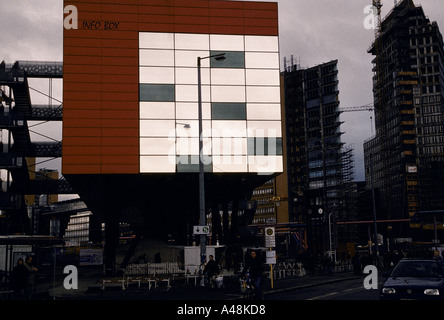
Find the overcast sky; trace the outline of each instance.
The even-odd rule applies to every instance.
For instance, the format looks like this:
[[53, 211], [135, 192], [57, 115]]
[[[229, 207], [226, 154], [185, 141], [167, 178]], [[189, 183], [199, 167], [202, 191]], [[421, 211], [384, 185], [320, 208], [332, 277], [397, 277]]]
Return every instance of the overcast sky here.
[[[368, 14], [364, 13], [365, 7], [371, 4], [371, 0], [277, 0], [279, 7], [281, 70], [285, 56], [289, 61], [292, 54], [303, 68], [338, 59], [339, 83], [341, 108], [365, 105], [373, 103], [372, 88], [371, 56], [366, 52], [374, 38], [374, 31], [364, 28], [364, 21]], [[63, 0], [0, 0], [0, 26], [1, 34], [0, 59], [10, 64], [17, 60], [62, 61], [63, 53]], [[348, 145], [353, 145], [355, 152], [356, 180], [364, 180], [363, 153], [363, 142], [373, 135], [371, 119], [373, 112], [364, 111], [343, 113], [340, 119], [345, 122], [342, 126], [343, 135], [342, 140]], [[443, 0], [416, 0], [415, 4], [423, 6], [426, 15], [433, 21], [437, 21], [442, 30], [444, 25]], [[40, 80], [32, 83], [31, 97], [33, 103], [48, 103], [49, 99], [35, 90], [49, 93], [49, 80]], [[33, 130], [56, 139], [61, 139], [61, 125], [52, 125], [33, 126]], [[62, 101], [61, 81], [53, 80], [53, 97]], [[383, 5], [383, 17], [393, 8], [394, 0], [384, 0]], [[41, 167], [52, 168], [60, 168], [59, 162], [47, 162]], [[33, 134], [33, 140], [45, 140], [43, 137]], [[58, 104], [55, 99], [52, 104]]]

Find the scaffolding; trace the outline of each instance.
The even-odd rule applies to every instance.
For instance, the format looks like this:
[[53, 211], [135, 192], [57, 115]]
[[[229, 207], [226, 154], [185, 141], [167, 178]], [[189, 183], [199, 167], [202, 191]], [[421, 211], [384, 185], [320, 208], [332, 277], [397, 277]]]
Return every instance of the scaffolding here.
[[[382, 22], [380, 15], [381, 1], [373, 1], [378, 11], [378, 26], [375, 32], [375, 40], [368, 52], [374, 55], [374, 99], [376, 136], [364, 142], [366, 175], [366, 180], [371, 181], [370, 168], [374, 173], [374, 184], [383, 202], [382, 210], [385, 219], [410, 219], [410, 230], [422, 228], [417, 216], [418, 210], [430, 209], [430, 199], [439, 199], [433, 205], [434, 209], [444, 205], [442, 197], [443, 190], [441, 182], [430, 188], [431, 181], [442, 181], [440, 168], [444, 159], [444, 134], [442, 129], [443, 105], [443, 65], [444, 57], [442, 37], [436, 24], [429, 21], [421, 7], [414, 4], [412, 0], [404, 0], [397, 3]], [[396, 230], [397, 235], [402, 230]]]
[[28, 124], [28, 121], [40, 121], [45, 122], [62, 120], [62, 103], [52, 104], [53, 99], [49, 94], [49, 103], [45, 105], [33, 105], [31, 99], [30, 88], [28, 78], [48, 78], [52, 89], [52, 79], [61, 79], [63, 75], [63, 64], [59, 62], [17, 61], [12, 64], [0, 63], [0, 84], [1, 88], [0, 111], [0, 129], [7, 131], [6, 139], [2, 139], [0, 154], [0, 169], [6, 170], [6, 179], [2, 186], [0, 201], [0, 208], [7, 218], [8, 222], [2, 226], [2, 233], [23, 233], [34, 232], [29, 228], [28, 217], [28, 210], [25, 199], [25, 195], [47, 194], [70, 194], [75, 193], [65, 179], [31, 179], [34, 175], [35, 161], [28, 162], [30, 158], [46, 158], [53, 159], [61, 157], [62, 141], [54, 141], [32, 142], [30, 132], [34, 132]]

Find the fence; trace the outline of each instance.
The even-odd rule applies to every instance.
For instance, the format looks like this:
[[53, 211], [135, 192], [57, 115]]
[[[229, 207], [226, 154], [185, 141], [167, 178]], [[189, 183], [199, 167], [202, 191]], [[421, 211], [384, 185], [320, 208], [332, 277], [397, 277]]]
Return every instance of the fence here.
[[298, 262], [279, 262], [274, 266], [273, 271], [273, 277], [276, 279], [281, 279], [289, 277], [301, 277], [306, 275], [305, 269], [302, 263]]
[[167, 262], [163, 263], [150, 263], [134, 264], [130, 264], [125, 268], [124, 273], [127, 276], [150, 276], [155, 277], [159, 275], [171, 275], [184, 274], [184, 270], [180, 267], [178, 263], [172, 262]]
[[[275, 279], [280, 279], [292, 277], [299, 277], [306, 276], [307, 274], [305, 269], [303, 263], [299, 262], [278, 262], [273, 269], [273, 275]], [[353, 267], [350, 261], [337, 261], [334, 266], [332, 266], [331, 272], [338, 273], [345, 272], [349, 272], [353, 271]], [[326, 271], [321, 263], [316, 265], [316, 273], [321, 274], [331, 271]]]

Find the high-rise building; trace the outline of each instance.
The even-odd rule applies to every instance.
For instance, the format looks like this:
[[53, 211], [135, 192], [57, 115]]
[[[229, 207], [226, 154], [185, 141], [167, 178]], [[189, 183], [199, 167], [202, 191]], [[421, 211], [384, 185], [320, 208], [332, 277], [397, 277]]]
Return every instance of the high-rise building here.
[[334, 221], [348, 219], [351, 212], [348, 207], [352, 203], [346, 198], [352, 196], [353, 192], [350, 192], [353, 169], [353, 157], [352, 150], [346, 150], [341, 140], [338, 80], [337, 60], [304, 69], [299, 69], [297, 65], [292, 65], [283, 72], [285, 97], [286, 145], [289, 221], [307, 224], [308, 246], [312, 250], [321, 252], [332, 248], [336, 248], [339, 242], [352, 238], [351, 234], [347, 236], [335, 226]]
[[[376, 135], [364, 143], [366, 175], [367, 185], [375, 188], [382, 200], [382, 209], [376, 213], [378, 218], [407, 221], [390, 224], [391, 232], [395, 236], [416, 235], [422, 224], [421, 219], [427, 217], [420, 214], [424, 211], [444, 209], [444, 165], [443, 99], [444, 61], [443, 39], [436, 22], [431, 22], [426, 16], [422, 7], [415, 5], [412, 0], [403, 0], [394, 7], [382, 22], [376, 38], [369, 51], [374, 57], [374, 89], [375, 121]], [[380, 228], [378, 232], [387, 235], [387, 230]]]

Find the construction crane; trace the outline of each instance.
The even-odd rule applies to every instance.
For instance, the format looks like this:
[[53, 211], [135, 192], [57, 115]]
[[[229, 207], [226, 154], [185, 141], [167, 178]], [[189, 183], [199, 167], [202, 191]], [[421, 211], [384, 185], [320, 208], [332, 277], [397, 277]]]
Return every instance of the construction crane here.
[[348, 112], [365, 111], [374, 111], [374, 106], [372, 105], [364, 105], [362, 106], [345, 107], [341, 107], [340, 106], [339, 111], [344, 112]]
[[[376, 19], [377, 23], [375, 27], [375, 39], [377, 39], [379, 35], [379, 33], [381, 29], [381, 10], [383, 5], [382, 4], [381, 0], [373, 0], [373, 6], [376, 10]], [[396, 1], [395, 4], [396, 6]]]

